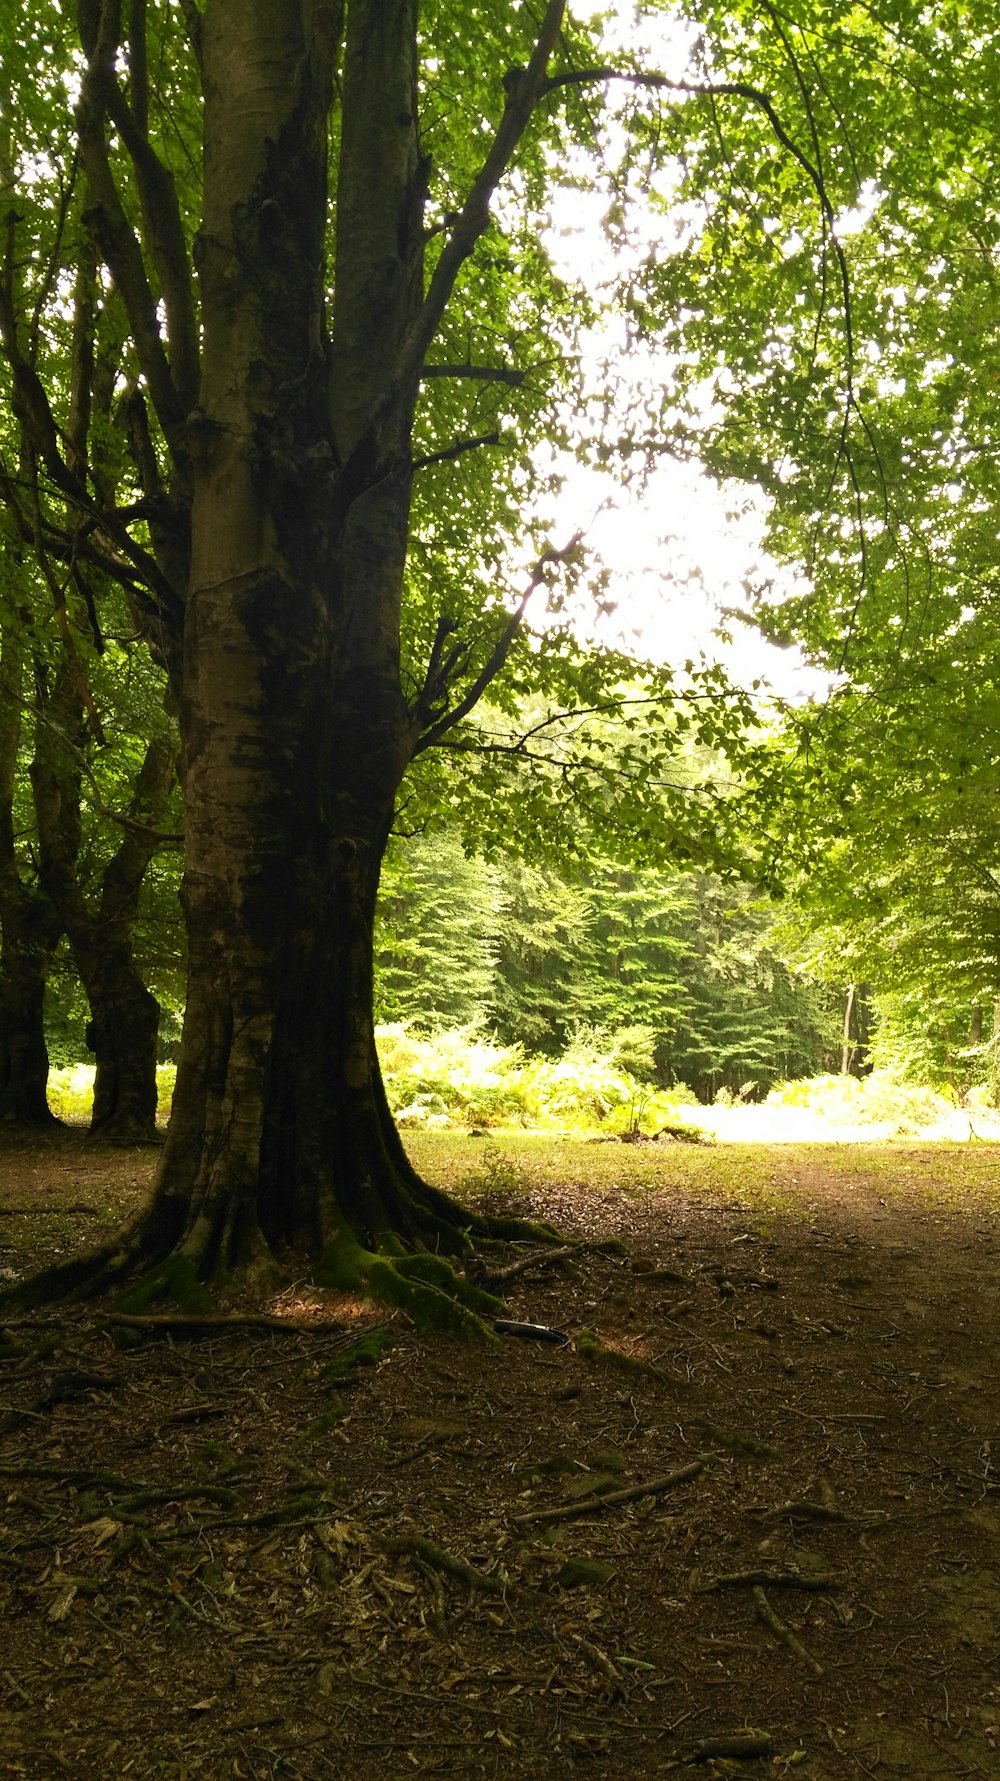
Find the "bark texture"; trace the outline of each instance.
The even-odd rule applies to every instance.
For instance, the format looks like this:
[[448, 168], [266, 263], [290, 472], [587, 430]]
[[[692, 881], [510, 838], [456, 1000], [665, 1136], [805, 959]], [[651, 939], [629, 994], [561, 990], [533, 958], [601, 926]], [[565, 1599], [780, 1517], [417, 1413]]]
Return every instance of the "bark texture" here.
[[869, 1051], [871, 1020], [870, 985], [864, 982], [848, 986], [843, 1026], [841, 1072], [861, 1078], [871, 1071]]
[[39, 694], [43, 716], [31, 777], [39, 841], [42, 883], [64, 933], [91, 1010], [86, 1038], [96, 1064], [91, 1133], [109, 1138], [144, 1141], [156, 1138], [158, 1002], [146, 986], [135, 961], [133, 940], [143, 879], [159, 842], [160, 829], [175, 776], [175, 749], [167, 735], [156, 738], [148, 746], [136, 780], [119, 841], [100, 872], [95, 891], [89, 895], [80, 880], [80, 754], [84, 740], [83, 715], [72, 662], [62, 665], [49, 692]]
[[44, 1025], [45, 992], [54, 952], [62, 931], [57, 914], [45, 891], [28, 879], [16, 845], [15, 786], [22, 727], [25, 657], [24, 639], [18, 623], [5, 625], [0, 650], [0, 679], [5, 693], [0, 706], [0, 1123], [39, 1128], [55, 1123], [46, 1095], [49, 1064]]

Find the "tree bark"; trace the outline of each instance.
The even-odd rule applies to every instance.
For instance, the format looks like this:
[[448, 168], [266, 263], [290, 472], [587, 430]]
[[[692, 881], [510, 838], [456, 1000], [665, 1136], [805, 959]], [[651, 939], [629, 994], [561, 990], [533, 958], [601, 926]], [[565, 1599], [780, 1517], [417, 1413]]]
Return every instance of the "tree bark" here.
[[86, 1040], [95, 1057], [95, 1085], [90, 1134], [122, 1141], [148, 1141], [156, 1138], [156, 1063], [159, 1004], [145, 985], [134, 961], [133, 938], [143, 878], [159, 842], [158, 831], [175, 777], [174, 744], [163, 734], [149, 744], [136, 780], [119, 843], [101, 871], [96, 898], [89, 898], [79, 877], [81, 773], [76, 751], [84, 742], [80, 700], [71, 662], [62, 664], [45, 696], [38, 748], [31, 772], [40, 851], [42, 882], [58, 915], [91, 1010]]
[[13, 1125], [42, 1128], [57, 1123], [47, 1104], [47, 1083], [49, 1064], [44, 1025], [44, 998], [53, 954], [62, 930], [57, 916], [45, 891], [24, 882], [16, 843], [15, 794], [22, 729], [25, 653], [23, 630], [15, 618], [4, 624], [0, 652], [0, 678], [5, 692], [0, 703], [0, 1121]]
[[[530, 114], [562, 9], [548, 0], [545, 46], [505, 110], [496, 141], [425, 294], [423, 256], [427, 168], [418, 135], [417, 0], [354, 0], [345, 8], [290, 0], [207, 0], [198, 39], [204, 91], [204, 200], [195, 253], [202, 311], [199, 397], [179, 439], [180, 398], [156, 339], [148, 348], [148, 386], [172, 456], [190, 493], [190, 547], [173, 553], [187, 562], [182, 648], [166, 648], [181, 732], [180, 774], [185, 806], [184, 909], [189, 947], [186, 1013], [173, 1112], [150, 1204], [118, 1243], [37, 1286], [92, 1293], [144, 1269], [168, 1283], [269, 1277], [282, 1256], [311, 1257], [319, 1280], [373, 1283], [391, 1250], [393, 1280], [432, 1274], [437, 1258], [399, 1252], [461, 1249], [477, 1221], [412, 1170], [389, 1113], [374, 1042], [373, 957], [376, 891], [400, 781], [420, 742], [423, 714], [405, 698], [400, 669], [400, 616], [410, 523], [412, 423], [425, 349], [460, 266], [487, 224], [489, 196]], [[109, 179], [99, 101], [114, 82], [115, 44], [96, 39], [84, 87], [87, 172], [105, 193], [103, 226], [137, 342], [148, 337], [149, 312]], [[327, 333], [328, 154], [336, 72], [338, 81], [335, 299]]]
[[47, 898], [18, 885], [11, 896], [4, 894], [0, 914], [3, 941], [0, 950], [0, 1122], [11, 1125], [43, 1128], [58, 1123], [47, 1104], [49, 1060], [45, 1036], [44, 1013], [45, 993], [53, 955], [61, 927]]
[[841, 1073], [861, 1078], [870, 1072], [869, 1050], [871, 1018], [870, 999], [870, 984], [861, 983], [848, 986], [844, 1016]]
[[[386, 1240], [458, 1247], [466, 1214], [417, 1179], [396, 1135], [382, 1089], [374, 1041], [372, 985], [375, 897], [396, 792], [417, 737], [399, 680], [399, 612], [409, 519], [409, 406], [377, 430], [371, 427], [398, 342], [420, 296], [419, 182], [410, 0], [354, 8], [346, 50], [340, 236], [356, 231], [337, 299], [342, 320], [330, 406], [315, 399], [320, 388], [326, 121], [332, 45], [303, 38], [299, 9], [257, 3], [240, 12], [243, 64], [254, 99], [233, 76], [225, 5], [206, 11], [204, 41], [207, 158], [202, 285], [205, 318], [202, 402], [211, 441], [196, 470], [182, 702], [182, 769], [187, 817], [183, 900], [189, 941], [188, 999], [174, 1107], [148, 1232], [158, 1253], [175, 1248], [204, 1277], [252, 1269], [294, 1245], [334, 1275], [346, 1240], [376, 1249]], [[379, 354], [370, 346], [373, 271], [377, 272]], [[236, 290], [229, 273], [235, 255], [244, 271]]]

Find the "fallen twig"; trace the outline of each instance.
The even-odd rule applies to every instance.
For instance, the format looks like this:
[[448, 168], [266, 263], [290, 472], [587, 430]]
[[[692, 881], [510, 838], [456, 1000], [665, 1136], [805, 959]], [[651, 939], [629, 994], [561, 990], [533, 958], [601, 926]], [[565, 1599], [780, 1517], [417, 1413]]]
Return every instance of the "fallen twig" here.
[[847, 1522], [855, 1519], [835, 1506], [807, 1499], [798, 1499], [789, 1501], [767, 1511], [765, 1518], [769, 1520], [776, 1520], [788, 1518], [813, 1521]]
[[637, 1485], [598, 1495], [554, 1508], [529, 1511], [512, 1518], [516, 1524], [574, 1518], [645, 1497], [658, 1495], [677, 1485], [693, 1478], [705, 1469], [702, 1461], [695, 1461], [669, 1474], [642, 1482]]
[[617, 1687], [621, 1686], [622, 1678], [621, 1673], [609, 1656], [597, 1646], [582, 1636], [574, 1633], [571, 1637], [573, 1641], [596, 1669]]
[[741, 1588], [768, 1587], [792, 1588], [810, 1591], [821, 1591], [836, 1587], [837, 1580], [830, 1574], [803, 1575], [796, 1572], [782, 1572], [762, 1570], [750, 1570], [744, 1572], [720, 1574], [706, 1578], [698, 1587], [696, 1593], [707, 1593], [727, 1587]]
[[769, 1735], [756, 1733], [740, 1733], [735, 1735], [711, 1737], [701, 1740], [684, 1754], [687, 1762], [705, 1762], [717, 1758], [743, 1760], [768, 1757], [772, 1748], [772, 1740]]
[[502, 1268], [475, 1270], [476, 1283], [489, 1289], [504, 1286], [535, 1268], [545, 1268], [557, 1265], [567, 1257], [594, 1246], [587, 1241], [578, 1241], [547, 1250], [538, 1250], [522, 1257]]
[[114, 1474], [92, 1469], [64, 1467], [56, 1465], [39, 1463], [11, 1464], [0, 1463], [0, 1477], [48, 1479], [53, 1481], [94, 1486], [114, 1491], [134, 1491], [138, 1488], [149, 1488]]
[[0, 1216], [30, 1215], [57, 1216], [61, 1214], [76, 1215], [100, 1216], [100, 1210], [90, 1205], [78, 1203], [56, 1206], [34, 1205], [14, 1205], [0, 1206]]
[[407, 1554], [436, 1569], [463, 1581], [469, 1588], [496, 1595], [503, 1595], [508, 1587], [500, 1578], [482, 1572], [422, 1535], [389, 1536], [381, 1542], [384, 1550], [396, 1554]]
[[753, 1587], [753, 1597], [759, 1618], [787, 1647], [803, 1663], [817, 1676], [821, 1676], [825, 1673], [822, 1665], [811, 1656], [791, 1628], [779, 1617], [770, 1604], [764, 1590], [759, 1584]]

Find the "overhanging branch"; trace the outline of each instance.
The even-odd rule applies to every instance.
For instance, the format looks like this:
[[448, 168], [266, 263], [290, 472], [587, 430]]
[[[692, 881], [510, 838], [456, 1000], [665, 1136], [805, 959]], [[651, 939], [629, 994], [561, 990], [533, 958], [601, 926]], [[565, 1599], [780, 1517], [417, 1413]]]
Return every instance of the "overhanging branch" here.
[[437, 463], [451, 461], [469, 452], [484, 446], [498, 446], [501, 442], [501, 434], [495, 430], [488, 433], [455, 442], [450, 446], [439, 451], [414, 459], [412, 463], [413, 472]]
[[577, 551], [583, 535], [578, 531], [564, 548], [546, 550], [534, 566], [528, 584], [517, 605], [500, 634], [484, 666], [465, 693], [451, 709], [446, 711], [423, 731], [414, 752], [418, 754], [435, 744], [473, 710], [504, 665], [520, 629], [531, 598], [540, 586], [546, 583], [549, 569], [567, 564]]

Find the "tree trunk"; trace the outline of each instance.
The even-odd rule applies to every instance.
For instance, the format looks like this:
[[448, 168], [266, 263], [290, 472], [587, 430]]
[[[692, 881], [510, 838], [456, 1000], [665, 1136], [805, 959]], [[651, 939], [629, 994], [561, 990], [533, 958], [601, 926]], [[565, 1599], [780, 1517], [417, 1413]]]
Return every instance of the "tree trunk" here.
[[59, 935], [59, 923], [46, 897], [20, 888], [12, 899], [5, 898], [0, 923], [3, 941], [0, 950], [0, 1121], [17, 1126], [42, 1127], [58, 1124], [47, 1103], [48, 1056], [44, 1024], [44, 998], [53, 954]]
[[94, 1095], [90, 1135], [142, 1141], [155, 1137], [157, 1100], [156, 1069], [160, 1006], [139, 976], [129, 956], [118, 958], [106, 955], [95, 962], [97, 967], [86, 986], [92, 1015], [86, 1030], [87, 1045], [95, 1057]]
[[[419, 383], [426, 167], [418, 144], [417, 0], [352, 0], [340, 62], [335, 296], [330, 337], [326, 314], [329, 121], [342, 8], [304, 7], [295, 0], [208, 0], [198, 37], [204, 85], [204, 210], [196, 248], [202, 315], [200, 396], [190, 427], [191, 540], [181, 669], [171, 657], [180, 727], [185, 823], [184, 907], [189, 945], [187, 1004], [173, 1113], [150, 1206], [117, 1245], [60, 1273], [58, 1287], [87, 1293], [149, 1268], [153, 1285], [270, 1277], [281, 1257], [310, 1258], [320, 1281], [366, 1283], [407, 1303], [400, 1284], [416, 1280], [433, 1295], [422, 1308], [444, 1321], [470, 1291], [430, 1251], [462, 1249], [476, 1219], [415, 1175], [390, 1117], [373, 1038], [373, 955], [376, 888], [398, 788], [419, 741], [421, 717], [405, 696], [400, 675], [400, 614], [410, 519], [412, 419]], [[470, 210], [467, 250], [486, 224], [488, 190]]]
[[841, 1073], [861, 1078], [870, 1072], [869, 1051], [871, 1018], [870, 999], [870, 984], [850, 984], [848, 989], [844, 1016]]
[[156, 1138], [156, 1057], [160, 1006], [143, 982], [133, 958], [133, 936], [143, 878], [158, 844], [158, 834], [175, 776], [173, 740], [163, 734], [149, 743], [135, 783], [120, 841], [101, 871], [97, 896], [87, 895], [79, 877], [81, 776], [78, 759], [66, 741], [84, 740], [79, 692], [71, 664], [62, 665], [45, 700], [45, 721], [31, 772], [44, 886], [58, 912], [91, 1012], [86, 1038], [97, 1068], [90, 1134], [125, 1141], [148, 1141]]
[[[0, 705], [0, 1121], [11, 1124], [43, 1127], [57, 1123], [49, 1108], [46, 1095], [49, 1064], [44, 1027], [44, 998], [52, 957], [62, 930], [46, 893], [24, 883], [16, 838], [15, 802], [21, 745], [26, 655], [24, 630], [17, 618], [6, 618], [0, 636], [0, 680], [4, 689]], [[13, 581], [20, 570], [20, 559], [5, 555], [2, 565]]]

